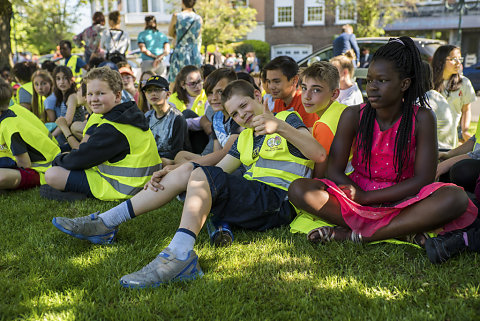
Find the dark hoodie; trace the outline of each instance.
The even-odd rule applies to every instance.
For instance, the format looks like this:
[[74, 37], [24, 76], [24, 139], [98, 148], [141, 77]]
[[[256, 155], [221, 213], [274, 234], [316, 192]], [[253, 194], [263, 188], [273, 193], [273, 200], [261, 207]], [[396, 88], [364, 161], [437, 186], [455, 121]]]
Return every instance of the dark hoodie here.
[[[93, 131], [87, 142], [80, 144], [79, 149], [73, 150], [69, 153], [65, 154], [60, 154], [52, 161], [52, 166], [60, 166], [68, 170], [84, 170], [108, 161], [112, 163], [122, 160], [126, 155], [130, 153], [130, 147], [127, 138], [113, 126], [109, 124], [102, 124]], [[132, 125], [144, 131], [149, 130], [148, 123], [144, 115], [133, 101], [117, 105], [109, 112], [101, 117], [112, 122]]]

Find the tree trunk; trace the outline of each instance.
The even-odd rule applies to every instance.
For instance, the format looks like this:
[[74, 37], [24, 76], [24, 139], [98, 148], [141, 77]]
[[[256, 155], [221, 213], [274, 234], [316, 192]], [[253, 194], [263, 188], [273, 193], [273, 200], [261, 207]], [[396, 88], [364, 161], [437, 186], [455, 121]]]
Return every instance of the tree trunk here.
[[12, 54], [11, 49], [11, 42], [10, 35], [11, 29], [12, 5], [9, 0], [0, 0], [0, 70], [7, 66], [13, 66]]

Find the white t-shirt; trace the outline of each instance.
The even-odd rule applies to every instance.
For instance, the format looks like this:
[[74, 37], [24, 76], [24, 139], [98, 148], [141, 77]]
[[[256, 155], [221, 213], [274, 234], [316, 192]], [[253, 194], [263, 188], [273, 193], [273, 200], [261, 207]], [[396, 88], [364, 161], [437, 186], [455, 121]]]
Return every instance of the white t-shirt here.
[[338, 98], [337, 99], [338, 103], [344, 104], [348, 106], [357, 105], [363, 103], [363, 97], [361, 92], [359, 88], [358, 87], [357, 83], [354, 82], [352, 86], [350, 88], [342, 90], [340, 88], [340, 93]]
[[438, 92], [434, 90], [431, 90], [426, 93], [428, 100], [428, 102], [433, 111], [435, 112], [437, 120], [437, 127], [438, 149], [452, 149], [456, 147], [458, 143], [457, 123], [455, 123], [455, 115], [456, 113], [452, 106], [450, 105], [443, 95]]

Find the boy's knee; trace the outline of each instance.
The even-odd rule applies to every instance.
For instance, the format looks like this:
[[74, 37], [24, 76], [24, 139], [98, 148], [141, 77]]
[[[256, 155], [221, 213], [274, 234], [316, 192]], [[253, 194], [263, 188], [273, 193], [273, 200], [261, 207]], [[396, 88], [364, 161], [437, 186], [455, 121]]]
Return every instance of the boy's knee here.
[[49, 168], [45, 173], [45, 180], [47, 184], [55, 188], [56, 188], [60, 185], [65, 185], [66, 181], [66, 178], [64, 181], [63, 176], [63, 168], [56, 166]]
[[198, 167], [194, 169], [193, 169], [192, 173], [191, 171], [190, 179], [197, 180], [206, 180], [206, 176], [204, 170], [202, 168]]

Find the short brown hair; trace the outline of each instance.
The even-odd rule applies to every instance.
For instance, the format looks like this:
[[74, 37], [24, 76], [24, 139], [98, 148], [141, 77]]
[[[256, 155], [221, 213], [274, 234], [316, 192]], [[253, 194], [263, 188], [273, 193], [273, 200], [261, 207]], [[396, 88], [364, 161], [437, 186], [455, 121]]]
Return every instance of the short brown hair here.
[[223, 105], [235, 95], [246, 96], [255, 99], [255, 95], [254, 88], [250, 83], [244, 80], [237, 80], [228, 84], [226, 88], [224, 90], [222, 94], [222, 103]]
[[205, 92], [207, 95], [212, 93], [213, 89], [220, 80], [224, 79], [228, 79], [229, 83], [235, 80], [237, 80], [237, 75], [233, 69], [229, 68], [221, 68], [216, 70], [215, 70], [211, 73], [209, 75], [205, 80], [203, 88], [204, 88]]
[[120, 73], [109, 68], [105, 66], [106, 67], [95, 68], [89, 71], [84, 79], [88, 86], [89, 81], [97, 79], [106, 82], [111, 90], [115, 93], [121, 92], [123, 88], [123, 84], [122, 79]]
[[2, 78], [0, 78], [0, 111], [4, 111], [9, 109], [9, 103], [13, 93], [13, 90], [10, 84], [9, 84]]
[[336, 67], [330, 63], [325, 61], [320, 61], [314, 63], [305, 69], [301, 74], [301, 79], [307, 78], [311, 78], [321, 80], [326, 82], [331, 90], [338, 89], [339, 87], [339, 82], [340, 78], [339, 73]]

